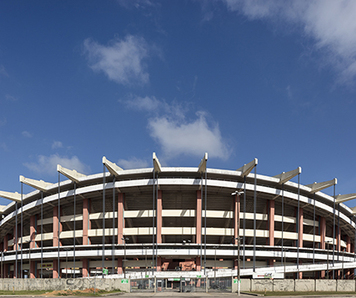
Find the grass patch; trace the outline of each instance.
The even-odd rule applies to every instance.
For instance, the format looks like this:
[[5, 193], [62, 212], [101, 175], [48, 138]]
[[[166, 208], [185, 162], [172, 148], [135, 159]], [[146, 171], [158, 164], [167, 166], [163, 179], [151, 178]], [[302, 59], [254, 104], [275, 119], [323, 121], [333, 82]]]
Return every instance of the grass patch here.
[[326, 291], [322, 291], [314, 292], [316, 291], [302, 292], [277, 292], [265, 291], [267, 292], [262, 291], [260, 292], [254, 292], [252, 293], [264, 294], [264, 296], [289, 296], [308, 295], [316, 295], [323, 296], [336, 295], [355, 294], [355, 292], [346, 292]]
[[46, 290], [30, 291], [0, 291], [0, 296], [5, 295], [19, 295], [40, 296], [38, 295], [47, 296], [53, 296], [51, 297], [60, 296], [72, 296], [95, 297], [99, 297], [106, 294], [114, 293], [118, 293], [122, 292], [120, 290], [116, 290], [108, 291], [96, 289], [94, 292], [94, 288], [89, 288], [91, 289], [79, 290], [72, 290], [50, 291]]

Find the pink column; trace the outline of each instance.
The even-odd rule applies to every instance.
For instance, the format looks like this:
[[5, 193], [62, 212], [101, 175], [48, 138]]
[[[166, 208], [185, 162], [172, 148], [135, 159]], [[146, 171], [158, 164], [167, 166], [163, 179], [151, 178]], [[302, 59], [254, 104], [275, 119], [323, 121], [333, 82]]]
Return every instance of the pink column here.
[[[202, 238], [201, 230], [202, 226], [202, 205], [201, 194], [201, 190], [198, 190], [197, 193], [197, 198], [196, 217], [196, 244], [201, 244]], [[199, 261], [200, 263], [200, 259], [199, 257]]]
[[58, 269], [58, 261], [59, 260], [55, 259], [53, 261], [53, 271], [52, 275], [53, 273], [52, 278], [54, 279], [59, 277], [58, 272], [59, 272]]
[[157, 243], [162, 243], [162, 233], [161, 235], [162, 227], [162, 191], [160, 190], [158, 190], [157, 205], [157, 232], [156, 230]]
[[161, 263], [161, 258], [159, 255], [157, 258], [157, 271], [161, 271], [161, 267], [162, 261]]
[[82, 277], [85, 278], [83, 277], [88, 277], [89, 275], [89, 264], [88, 259], [82, 259]]
[[122, 258], [118, 258], [118, 265], [117, 274], [123, 274], [123, 263]]
[[35, 241], [36, 233], [36, 215], [34, 215], [30, 217], [30, 248], [36, 248], [36, 246], [37, 246]]
[[[270, 246], [274, 246], [274, 225], [275, 207], [275, 201], [273, 200], [269, 200], [269, 244]], [[272, 259], [271, 261], [273, 261]]]
[[37, 270], [36, 266], [36, 262], [35, 261], [31, 261], [30, 264], [30, 279], [32, 279], [36, 277], [35, 274], [36, 276], [36, 268]]
[[[346, 241], [347, 245], [346, 246], [346, 252], [350, 253], [351, 251], [351, 240], [349, 236], [347, 236]], [[351, 275], [351, 269], [347, 269], [349, 270], [346, 270], [346, 279], [349, 279]]]
[[60, 225], [59, 222], [58, 207], [56, 206], [54, 207], [53, 208], [53, 246], [55, 247], [60, 246], [62, 245], [60, 240], [58, 237], [58, 224], [59, 224], [59, 232], [63, 231], [62, 230], [62, 226], [61, 222]]
[[[123, 235], [123, 230], [125, 226], [124, 215], [124, 195], [123, 193], [119, 193], [118, 196], [118, 244], [123, 244], [123, 239], [122, 241]], [[122, 270], [122, 266], [121, 264], [121, 268]]]
[[337, 236], [336, 243], [336, 249], [337, 251], [341, 251], [341, 228], [339, 227], [335, 227], [337, 228], [336, 231]]
[[197, 256], [196, 259], [196, 269], [197, 271], [201, 271], [201, 267], [200, 256]]
[[299, 247], [303, 247], [303, 208], [300, 208], [299, 212], [298, 225], [298, 245]]
[[90, 214], [90, 203], [89, 199], [85, 198], [84, 200], [83, 198], [83, 235], [82, 244], [85, 245], [90, 245], [91, 243], [91, 241], [88, 234], [89, 229], [91, 229]]
[[[299, 210], [298, 227], [298, 247], [303, 247], [303, 208], [300, 208]], [[296, 275], [298, 275], [298, 279], [302, 279], [304, 273], [300, 272]], [[300, 264], [302, 264], [302, 261], [299, 261]]]

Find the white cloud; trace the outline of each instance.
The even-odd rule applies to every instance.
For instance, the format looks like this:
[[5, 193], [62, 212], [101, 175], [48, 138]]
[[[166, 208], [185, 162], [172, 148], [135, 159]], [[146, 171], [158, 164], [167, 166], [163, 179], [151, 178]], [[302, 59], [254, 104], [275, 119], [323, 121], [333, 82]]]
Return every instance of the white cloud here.
[[86, 173], [90, 172], [90, 168], [79, 160], [77, 156], [74, 156], [70, 158], [64, 156], [60, 156], [57, 154], [48, 156], [40, 155], [39, 154], [37, 162], [31, 163], [23, 163], [26, 167], [34, 172], [39, 173], [49, 174], [53, 174], [57, 173], [57, 163], [66, 168], [73, 169], [80, 173]]
[[135, 7], [137, 9], [145, 9], [146, 7], [150, 7], [155, 6], [155, 4], [148, 0], [117, 0], [120, 5], [128, 9]]
[[0, 127], [3, 126], [5, 126], [7, 122], [7, 119], [6, 118], [2, 118], [1, 120], [0, 118]]
[[350, 0], [335, 1], [333, 0], [299, 0], [289, 1], [277, 0], [273, 1], [253, 0], [246, 1], [240, 0], [223, 0], [227, 6], [229, 10], [238, 12], [245, 15], [250, 19], [267, 19], [274, 22], [282, 21], [300, 28], [307, 37], [312, 38], [316, 50], [322, 50], [326, 63], [335, 67], [339, 75], [339, 81], [342, 83], [348, 83], [356, 78], [356, 1]]
[[217, 157], [225, 160], [229, 157], [231, 153], [226, 141], [222, 138], [218, 123], [210, 120], [210, 126], [207, 120], [207, 113], [201, 111], [197, 111], [193, 119], [187, 119], [186, 115], [189, 111], [188, 105], [184, 105], [177, 103], [173, 103], [169, 104], [163, 100], [159, 100], [154, 97], [137, 97], [131, 96], [130, 100], [120, 101], [129, 108], [147, 112], [150, 117], [148, 120], [148, 129], [151, 137], [158, 142], [161, 147], [164, 158], [170, 159], [176, 155], [191, 155], [200, 157], [207, 151], [210, 157]]
[[53, 141], [52, 145], [52, 149], [62, 148], [63, 146], [62, 142], [58, 141]]
[[122, 101], [123, 100], [118, 101], [124, 103], [128, 108], [133, 109], [151, 112], [154, 111], [158, 111], [158, 110], [162, 104], [166, 104], [153, 97], [155, 96], [150, 97], [148, 96], [144, 97], [134, 96], [130, 96], [132, 97], [128, 100]]
[[118, 165], [123, 168], [126, 169], [130, 169], [145, 168], [149, 167], [149, 163], [145, 160], [139, 159], [135, 157], [131, 157], [133, 158], [127, 159], [128, 160], [122, 159], [118, 160]]
[[22, 137], [23, 136], [27, 138], [32, 138], [33, 135], [29, 132], [27, 131], [23, 131], [22, 133]]
[[149, 75], [146, 71], [144, 62], [144, 59], [148, 57], [149, 51], [149, 47], [143, 38], [129, 35], [122, 39], [115, 39], [109, 42], [107, 46], [98, 44], [98, 43], [90, 39], [86, 39], [84, 42], [85, 53], [88, 59], [89, 64], [93, 71], [105, 73], [109, 79], [123, 85], [140, 84], [146, 84], [149, 80]]
[[230, 152], [226, 143], [222, 138], [218, 124], [214, 123], [210, 127], [207, 122], [205, 113], [201, 112], [197, 112], [197, 119], [190, 121], [178, 121], [164, 116], [155, 118], [149, 120], [149, 125], [150, 135], [161, 145], [164, 155], [168, 158], [174, 157], [176, 155], [191, 155], [199, 157], [208, 152], [210, 157], [220, 158], [226, 160], [230, 156]]

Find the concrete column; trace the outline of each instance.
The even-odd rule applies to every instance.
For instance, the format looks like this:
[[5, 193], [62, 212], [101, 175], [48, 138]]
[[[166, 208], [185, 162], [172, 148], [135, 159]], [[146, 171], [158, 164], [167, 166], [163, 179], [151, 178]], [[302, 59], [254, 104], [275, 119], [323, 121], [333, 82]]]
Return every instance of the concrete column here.
[[[201, 194], [201, 190], [198, 190], [197, 193], [197, 198], [196, 217], [196, 244], [201, 244], [202, 242], [202, 235], [201, 231], [202, 225], [202, 205]], [[199, 261], [200, 263], [200, 259], [199, 257]]]
[[37, 270], [36, 266], [36, 262], [35, 261], [31, 261], [30, 264], [30, 279], [36, 278], [36, 268]]
[[336, 238], [337, 236], [336, 243], [336, 249], [337, 251], [341, 251], [341, 228], [337, 226], [336, 227], [336, 235], [337, 233]]
[[[125, 226], [124, 213], [124, 195], [123, 193], [119, 193], [118, 196], [118, 244], [123, 244], [123, 239], [122, 241], [123, 235], [123, 230]], [[121, 265], [121, 271], [122, 269], [122, 263]]]
[[326, 229], [326, 221], [325, 217], [321, 217], [320, 220], [320, 247], [321, 249], [325, 249], [325, 245]]
[[30, 217], [30, 248], [36, 248], [37, 244], [36, 246], [35, 238], [37, 233], [36, 228], [36, 215], [34, 215]]
[[58, 272], [59, 272], [58, 267], [58, 261], [59, 260], [55, 259], [53, 261], [53, 273], [52, 278], [54, 279], [59, 277]]
[[87, 259], [82, 259], [82, 277], [84, 278], [89, 276], [89, 260]]
[[84, 199], [83, 200], [83, 235], [82, 244], [85, 245], [90, 245], [91, 243], [91, 241], [88, 234], [90, 234], [87, 232], [91, 229], [90, 212], [90, 200], [86, 198]]
[[9, 267], [8, 264], [5, 264], [3, 265], [4, 267], [3, 271], [4, 269], [4, 278], [7, 278], [8, 276], [9, 271]]
[[161, 271], [162, 261], [160, 256], [157, 256], [157, 271]]
[[303, 208], [300, 208], [299, 210], [298, 227], [298, 245], [299, 247], [303, 247]]
[[[270, 246], [274, 246], [274, 225], [275, 207], [275, 201], [273, 200], [269, 200], [269, 216], [268, 214], [269, 222], [269, 244]], [[269, 260], [272, 261], [273, 263], [273, 260]]]
[[58, 225], [59, 221], [58, 208], [56, 205], [54, 208], [53, 206], [53, 247], [61, 246], [62, 245], [60, 239], [59, 240], [58, 235], [62, 230], [62, 225], [60, 222], [59, 229], [60, 229], [58, 232]]
[[14, 252], [16, 250], [20, 250], [19, 243], [19, 242], [21, 235], [19, 229], [19, 224], [17, 227], [17, 241], [18, 241], [16, 244], [16, 226], [14, 226], [13, 231], [13, 244], [14, 242], [13, 248]]
[[201, 271], [201, 267], [200, 256], [197, 256], [196, 259], [196, 271]]
[[156, 230], [157, 243], [162, 243], [162, 233], [161, 235], [162, 227], [162, 191], [160, 190], [158, 190], [157, 205], [157, 232]]
[[238, 241], [239, 240], [235, 239], [239, 237], [240, 217], [240, 197], [239, 195], [235, 195], [234, 200], [234, 242], [236, 246]]
[[346, 241], [347, 245], [346, 246], [346, 252], [351, 253], [351, 238], [348, 236], [347, 235]]
[[122, 258], [118, 258], [118, 265], [117, 274], [123, 274], [123, 262]]

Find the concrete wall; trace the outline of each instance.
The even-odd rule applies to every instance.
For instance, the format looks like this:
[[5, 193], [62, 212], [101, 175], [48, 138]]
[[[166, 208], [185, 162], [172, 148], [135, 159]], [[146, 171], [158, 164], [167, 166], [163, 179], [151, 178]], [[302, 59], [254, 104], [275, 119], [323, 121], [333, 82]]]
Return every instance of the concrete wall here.
[[1, 279], [0, 286], [0, 290], [8, 290], [12, 291], [13, 289], [18, 290], [82, 290], [90, 288], [95, 288], [103, 290], [111, 290], [120, 289], [121, 291], [130, 292], [130, 283], [121, 283], [121, 279], [95, 278], [86, 279], [84, 278], [78, 278], [76, 279]]
[[308, 291], [315, 291], [315, 280], [305, 280], [301, 279], [299, 280], [295, 280], [295, 291], [307, 292]]
[[337, 284], [336, 285], [337, 289], [335, 290], [340, 291], [347, 291], [351, 292], [352, 291], [356, 291], [356, 285], [355, 280], [337, 280]]
[[295, 285], [294, 280], [290, 279], [285, 279], [287, 280], [281, 279], [275, 279], [274, 282], [274, 291], [283, 292], [294, 291], [294, 289]]
[[336, 280], [315, 280], [315, 287], [316, 291], [336, 291]]

